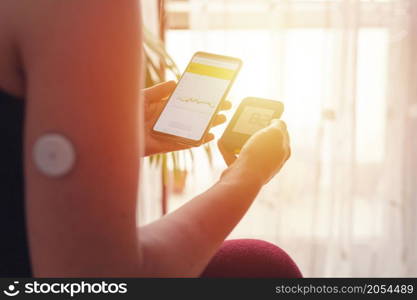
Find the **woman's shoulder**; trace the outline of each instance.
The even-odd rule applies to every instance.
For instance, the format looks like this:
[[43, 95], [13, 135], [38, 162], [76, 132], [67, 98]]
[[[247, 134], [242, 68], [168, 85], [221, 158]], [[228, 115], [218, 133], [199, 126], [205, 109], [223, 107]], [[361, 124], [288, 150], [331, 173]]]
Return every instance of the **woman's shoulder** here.
[[[1, 0], [0, 5], [0, 88], [19, 97], [25, 95], [23, 74], [27, 75], [30, 68], [34, 68], [34, 61], [43, 62], [45, 54], [51, 51], [59, 51], [60, 44], [67, 46], [66, 39], [71, 38], [82, 47], [90, 40], [94, 38], [93, 32], [98, 33], [108, 31], [110, 26], [117, 30], [121, 19], [126, 23], [130, 22], [130, 27], [139, 26], [138, 12], [139, 5], [137, 0], [116, 1], [112, 0], [77, 0], [67, 1], [45, 0], [18, 0]], [[118, 20], [116, 24], [112, 23], [111, 19]]]

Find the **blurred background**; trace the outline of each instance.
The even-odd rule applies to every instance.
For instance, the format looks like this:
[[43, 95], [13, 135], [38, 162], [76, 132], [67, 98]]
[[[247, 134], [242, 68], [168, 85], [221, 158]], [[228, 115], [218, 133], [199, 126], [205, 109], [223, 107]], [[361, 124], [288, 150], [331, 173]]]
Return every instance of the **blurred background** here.
[[[396, 277], [417, 276], [417, 68], [417, 0], [142, 0], [144, 26], [161, 43], [181, 73], [195, 51], [203, 51], [239, 57], [245, 63], [229, 95], [234, 107], [227, 115], [229, 120], [241, 100], [248, 95], [280, 100], [285, 104], [283, 119], [287, 122], [291, 137], [292, 156], [283, 169], [261, 192], [248, 213], [228, 238], [255, 238], [267, 240], [285, 249], [297, 263], [305, 276], [318, 277]], [[210, 148], [199, 148], [190, 153], [177, 155], [174, 163], [166, 158], [160, 159], [165, 167], [148, 161], [144, 170], [144, 197], [139, 210], [140, 223], [147, 223], [178, 207], [212, 185], [226, 167], [215, 145]], [[160, 79], [172, 79], [176, 73], [159, 60]], [[222, 126], [212, 131], [219, 138], [226, 126]]]

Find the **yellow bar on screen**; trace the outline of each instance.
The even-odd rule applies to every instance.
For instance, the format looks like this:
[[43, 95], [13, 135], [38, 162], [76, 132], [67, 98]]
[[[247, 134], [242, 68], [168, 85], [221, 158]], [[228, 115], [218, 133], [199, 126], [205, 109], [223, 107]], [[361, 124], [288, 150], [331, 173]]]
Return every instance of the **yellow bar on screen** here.
[[234, 76], [235, 71], [234, 70], [208, 65], [197, 63], [190, 63], [189, 67], [187, 68], [186, 72], [194, 73], [199, 75], [203, 75], [227, 80], [232, 80]]

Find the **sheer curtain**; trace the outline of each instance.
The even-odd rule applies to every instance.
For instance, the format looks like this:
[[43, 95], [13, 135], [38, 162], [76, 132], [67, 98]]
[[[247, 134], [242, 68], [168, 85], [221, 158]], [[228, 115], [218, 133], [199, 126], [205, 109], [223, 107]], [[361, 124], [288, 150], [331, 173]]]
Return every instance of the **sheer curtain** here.
[[[417, 104], [416, 75], [417, 0], [381, 0], [377, 1], [343, 0], [323, 1], [273, 0], [254, 1], [244, 0], [201, 0], [179, 1], [167, 1], [168, 13], [174, 21], [175, 14], [188, 13], [187, 26], [180, 28], [172, 27], [167, 33], [167, 48], [182, 69], [194, 51], [201, 50], [238, 56], [244, 60], [243, 69], [230, 95], [235, 107], [242, 98], [250, 95], [282, 100], [286, 108], [283, 118], [288, 124], [292, 141], [293, 154], [283, 170], [262, 191], [248, 213], [229, 238], [247, 237], [265, 239], [282, 247], [296, 260], [305, 276], [417, 276], [417, 182], [416, 178], [417, 162]], [[184, 194], [171, 197], [171, 209], [174, 209], [213, 183], [225, 166], [217, 152], [213, 168], [209, 171], [204, 155], [197, 150], [196, 171]], [[219, 135], [225, 127], [214, 131]]]

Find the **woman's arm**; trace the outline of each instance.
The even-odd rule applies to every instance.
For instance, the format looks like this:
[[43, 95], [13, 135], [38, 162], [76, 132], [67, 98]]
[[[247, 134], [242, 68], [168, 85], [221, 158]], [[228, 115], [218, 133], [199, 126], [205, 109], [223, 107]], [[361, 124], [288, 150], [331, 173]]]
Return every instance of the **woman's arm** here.
[[147, 276], [158, 277], [192, 277], [199, 276], [220, 245], [244, 215], [252, 203], [260, 189], [269, 179], [279, 171], [290, 155], [289, 137], [284, 123], [280, 120], [253, 136], [246, 144], [240, 154], [238, 159], [233, 155], [223, 151], [226, 160], [230, 166], [223, 174], [219, 182], [207, 191], [161, 219], [145, 226], [140, 229], [140, 238], [143, 251], [144, 264], [142, 270]]
[[249, 183], [245, 180], [239, 180], [240, 174], [243, 178], [251, 174], [241, 174], [235, 173], [236, 178], [223, 178], [206, 192], [193, 199], [179, 209], [152, 223], [140, 228], [140, 236], [143, 249], [144, 264], [143, 270], [149, 277], [195, 277], [200, 275], [220, 245], [244, 215], [252, 203], [261, 187], [260, 184]]
[[[26, 208], [31, 256], [34, 276], [96, 276], [100, 277], [137, 276], [198, 276], [220, 244], [248, 209], [260, 188], [282, 165], [288, 157], [288, 143], [284, 129], [274, 125], [258, 135], [242, 151], [241, 155], [224, 174], [218, 184], [173, 213], [152, 224], [145, 226], [138, 237], [136, 230], [136, 210], [140, 149], [139, 136], [143, 137], [140, 127], [143, 123], [139, 114], [140, 50], [139, 9], [135, 0], [116, 1], [110, 0], [69, 1], [41, 0], [35, 1], [15, 1], [21, 13], [17, 29], [17, 42], [20, 49], [26, 77], [25, 171], [26, 185]], [[42, 174], [34, 165], [32, 158], [33, 145], [39, 137], [48, 132], [60, 133], [70, 139], [76, 151], [76, 163], [71, 172], [62, 178], [51, 178]]]
[[[17, 40], [21, 53], [26, 80], [25, 157], [26, 203], [31, 259], [35, 276], [109, 276], [136, 276], [140, 274], [141, 259], [136, 231], [136, 208], [140, 152], [139, 133], [139, 96], [141, 43], [139, 9], [137, 1], [91, 0], [58, 1], [54, 0], [23, 0], [14, 2], [20, 19], [16, 26]], [[70, 173], [61, 178], [53, 178], [43, 175], [35, 166], [32, 159], [33, 145], [39, 137], [50, 132], [62, 134], [72, 142], [76, 153], [76, 162]]]

